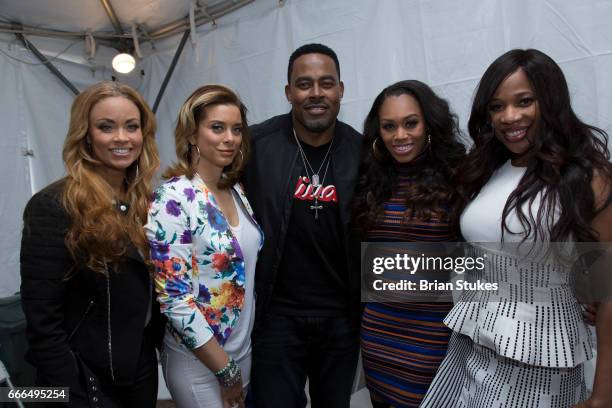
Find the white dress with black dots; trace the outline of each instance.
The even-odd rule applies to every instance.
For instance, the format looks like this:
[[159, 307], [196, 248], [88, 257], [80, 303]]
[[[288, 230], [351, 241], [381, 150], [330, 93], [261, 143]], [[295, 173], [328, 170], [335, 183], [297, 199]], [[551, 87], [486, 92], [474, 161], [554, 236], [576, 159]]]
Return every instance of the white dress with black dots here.
[[[507, 224], [514, 234], [504, 233], [502, 242], [501, 219], [504, 205], [524, 174], [525, 168], [514, 167], [509, 162], [498, 169], [461, 216], [461, 228], [464, 238], [472, 244], [472, 256], [486, 256], [485, 267], [479, 277], [486, 281], [498, 283], [499, 289], [495, 291], [463, 291], [444, 322], [453, 331], [446, 356], [421, 406], [429, 408], [467, 408], [514, 407], [563, 408], [570, 407], [586, 398], [584, 363], [593, 357], [591, 335], [583, 320], [579, 303], [571, 293], [569, 272], [561, 266], [548, 262], [527, 261], [524, 257], [513, 254], [507, 249], [523, 239], [521, 224], [514, 213], [507, 218]], [[535, 215], [540, 204], [539, 196], [531, 206]]]

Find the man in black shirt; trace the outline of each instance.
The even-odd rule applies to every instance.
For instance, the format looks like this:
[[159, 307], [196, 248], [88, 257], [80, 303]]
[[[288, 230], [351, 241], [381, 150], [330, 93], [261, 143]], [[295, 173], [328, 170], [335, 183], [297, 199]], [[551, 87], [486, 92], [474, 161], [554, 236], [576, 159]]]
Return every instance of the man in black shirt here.
[[362, 142], [361, 135], [348, 125], [337, 120], [345, 84], [340, 81], [340, 67], [334, 51], [320, 44], [307, 44], [294, 51], [289, 60], [286, 96], [292, 107], [291, 113], [272, 118], [251, 128], [252, 155], [244, 177], [248, 197], [265, 235], [265, 243], [259, 256], [256, 273], [256, 320], [253, 335], [253, 364], [251, 383], [257, 408], [273, 408], [304, 407], [306, 403], [304, 390], [307, 377], [313, 407], [348, 408], [359, 348], [359, 266], [352, 264], [349, 255], [350, 206], [356, 180]]

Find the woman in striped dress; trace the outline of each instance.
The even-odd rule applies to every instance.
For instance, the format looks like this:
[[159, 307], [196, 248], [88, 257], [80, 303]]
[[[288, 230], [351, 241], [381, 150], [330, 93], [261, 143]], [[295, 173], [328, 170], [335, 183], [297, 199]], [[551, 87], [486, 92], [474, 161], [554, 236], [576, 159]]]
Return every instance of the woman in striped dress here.
[[[457, 236], [450, 210], [454, 196], [454, 190], [450, 181], [459, 162], [466, 152], [457, 137], [459, 133], [456, 118], [450, 111], [447, 102], [439, 97], [426, 85], [416, 80], [399, 82], [384, 89], [375, 100], [364, 124], [364, 153], [354, 209], [354, 223], [363, 241], [376, 242], [433, 242], [456, 241]], [[450, 333], [442, 322], [452, 305], [448, 303], [385, 302], [381, 303], [367, 303], [363, 314], [361, 335], [362, 353], [367, 385], [374, 407], [418, 407], [445, 354]]]

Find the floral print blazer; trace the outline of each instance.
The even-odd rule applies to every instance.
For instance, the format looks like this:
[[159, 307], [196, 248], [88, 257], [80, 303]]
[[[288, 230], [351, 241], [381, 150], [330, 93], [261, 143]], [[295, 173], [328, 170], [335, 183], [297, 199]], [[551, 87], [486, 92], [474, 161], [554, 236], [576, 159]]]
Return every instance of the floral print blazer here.
[[[151, 256], [154, 266], [154, 279], [161, 310], [168, 318], [168, 330], [190, 350], [200, 347], [214, 336], [221, 345], [225, 343], [237, 322], [243, 306], [245, 287], [245, 266], [242, 252], [237, 240], [231, 230], [227, 220], [201, 178], [197, 174], [190, 180], [185, 176], [170, 178], [155, 190], [150, 207], [146, 232], [151, 246]], [[253, 218], [253, 212], [240, 185], [236, 184], [233, 188], [238, 194], [249, 215]], [[260, 233], [260, 250], [263, 243], [263, 232], [255, 221]]]

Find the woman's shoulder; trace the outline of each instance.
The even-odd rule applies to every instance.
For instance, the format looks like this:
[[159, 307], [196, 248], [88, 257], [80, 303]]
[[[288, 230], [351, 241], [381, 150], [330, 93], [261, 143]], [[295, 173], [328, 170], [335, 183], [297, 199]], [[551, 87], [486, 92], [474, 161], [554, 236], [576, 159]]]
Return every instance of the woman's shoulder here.
[[193, 188], [193, 182], [184, 175], [181, 176], [174, 176], [165, 180], [155, 189], [154, 194], [154, 200], [165, 196], [169, 196], [175, 199], [185, 195], [185, 191]]
[[178, 176], [173, 176], [162, 181], [158, 188], [172, 188], [177, 186], [188, 185], [192, 185], [192, 181], [185, 175], [182, 175]]
[[35, 194], [31, 197], [26, 206], [23, 213], [23, 236], [37, 236], [47, 242], [51, 242], [51, 235], [55, 232], [61, 232], [62, 234], [68, 229], [71, 222], [68, 213], [62, 203], [62, 196], [65, 186], [65, 179], [53, 183]]
[[61, 197], [67, 182], [66, 178], [62, 178], [53, 182], [42, 189], [36, 193], [33, 197], [43, 197], [47, 198], [56, 197]]
[[25, 211], [27, 213], [36, 212], [47, 213], [50, 215], [57, 212], [63, 212], [63, 207], [61, 203], [63, 193], [66, 183], [66, 179], [64, 178], [52, 183], [33, 195], [27, 203]]
[[161, 207], [165, 207], [168, 212], [176, 216], [182, 211], [186, 211], [195, 200], [197, 190], [191, 180], [184, 176], [176, 176], [165, 180], [156, 188], [153, 194], [151, 211], [156, 212]]
[[612, 181], [610, 176], [599, 170], [594, 170], [591, 185], [593, 191], [595, 202], [595, 207], [596, 211], [600, 211], [610, 204], [612, 195]]

